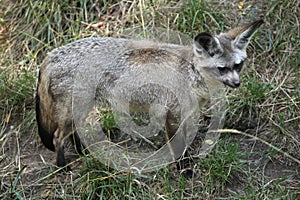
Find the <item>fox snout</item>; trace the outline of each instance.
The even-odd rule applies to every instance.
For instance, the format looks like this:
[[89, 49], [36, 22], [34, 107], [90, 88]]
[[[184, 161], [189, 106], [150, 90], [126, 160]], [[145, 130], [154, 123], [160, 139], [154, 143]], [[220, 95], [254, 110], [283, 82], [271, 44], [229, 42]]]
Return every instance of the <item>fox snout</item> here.
[[236, 88], [240, 86], [241, 83], [240, 80], [236, 80], [232, 81], [227, 79], [222, 82], [226, 85], [227, 85], [232, 88]]
[[222, 76], [222, 82], [226, 85], [227, 85], [232, 88], [236, 88], [240, 86], [241, 82], [240, 80], [240, 76], [238, 72], [234, 70], [228, 72]]
[[225, 83], [223, 84], [230, 86], [232, 88], [236, 88], [240, 86], [240, 81], [231, 82], [227, 81], [222, 83]]

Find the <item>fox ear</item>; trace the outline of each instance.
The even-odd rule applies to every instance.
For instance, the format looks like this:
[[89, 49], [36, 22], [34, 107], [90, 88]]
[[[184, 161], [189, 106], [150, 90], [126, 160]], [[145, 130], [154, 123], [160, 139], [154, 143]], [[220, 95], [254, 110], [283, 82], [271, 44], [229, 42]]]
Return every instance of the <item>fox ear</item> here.
[[202, 32], [196, 36], [194, 41], [196, 53], [203, 54], [205, 50], [210, 56], [214, 56], [216, 54], [220, 54], [224, 51], [223, 50], [218, 39], [209, 33], [205, 32]]
[[253, 22], [253, 23], [230, 30], [227, 34], [229, 36], [233, 39], [233, 45], [241, 50], [247, 48], [251, 38], [259, 27], [262, 25], [263, 21], [262, 19], [258, 20]]

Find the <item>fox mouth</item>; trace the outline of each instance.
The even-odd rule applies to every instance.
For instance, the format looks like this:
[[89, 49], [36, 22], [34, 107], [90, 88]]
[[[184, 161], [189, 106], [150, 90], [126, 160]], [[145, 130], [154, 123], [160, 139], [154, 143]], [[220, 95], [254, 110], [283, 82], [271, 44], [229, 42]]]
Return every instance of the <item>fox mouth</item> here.
[[232, 88], [238, 88], [240, 86], [240, 82], [232, 83], [233, 82], [223, 81], [224, 84]]

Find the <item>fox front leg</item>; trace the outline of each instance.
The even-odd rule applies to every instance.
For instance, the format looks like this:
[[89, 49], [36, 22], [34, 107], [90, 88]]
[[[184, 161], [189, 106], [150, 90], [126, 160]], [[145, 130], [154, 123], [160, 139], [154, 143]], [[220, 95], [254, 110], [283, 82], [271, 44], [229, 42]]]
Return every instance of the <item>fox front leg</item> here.
[[181, 174], [182, 173], [184, 177], [188, 178], [192, 178], [194, 174], [194, 173], [192, 169], [193, 162], [190, 158], [188, 151], [185, 151], [186, 144], [185, 137], [182, 135], [185, 134], [186, 128], [183, 127], [182, 133], [177, 133], [180, 135], [175, 135], [177, 131], [179, 127], [180, 121], [180, 117], [179, 113], [173, 112], [169, 110], [168, 109], [166, 117], [165, 130], [167, 134], [166, 134], [168, 141], [173, 140], [172, 144], [170, 147], [175, 157], [173, 158], [176, 160], [177, 164], [177, 170], [179, 170]]

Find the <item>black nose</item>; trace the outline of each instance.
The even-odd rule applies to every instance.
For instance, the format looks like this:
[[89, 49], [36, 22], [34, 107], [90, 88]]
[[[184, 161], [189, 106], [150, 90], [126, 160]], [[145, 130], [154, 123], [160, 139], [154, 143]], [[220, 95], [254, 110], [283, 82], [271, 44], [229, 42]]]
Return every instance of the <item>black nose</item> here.
[[238, 81], [239, 82], [234, 82], [235, 87], [239, 87], [241, 83]]

